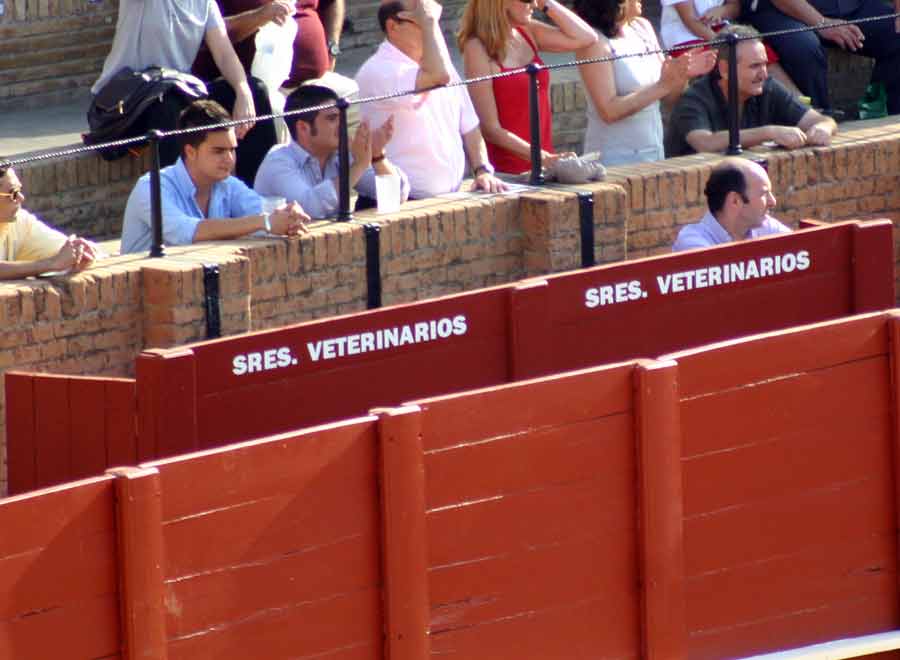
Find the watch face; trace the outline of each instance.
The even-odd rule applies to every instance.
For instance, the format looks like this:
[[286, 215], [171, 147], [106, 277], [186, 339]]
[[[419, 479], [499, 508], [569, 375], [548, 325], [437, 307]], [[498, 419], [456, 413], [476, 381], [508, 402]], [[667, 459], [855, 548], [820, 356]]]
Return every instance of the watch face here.
[[328, 47], [329, 53], [331, 56], [336, 58], [341, 52], [340, 46], [336, 43], [330, 43]]

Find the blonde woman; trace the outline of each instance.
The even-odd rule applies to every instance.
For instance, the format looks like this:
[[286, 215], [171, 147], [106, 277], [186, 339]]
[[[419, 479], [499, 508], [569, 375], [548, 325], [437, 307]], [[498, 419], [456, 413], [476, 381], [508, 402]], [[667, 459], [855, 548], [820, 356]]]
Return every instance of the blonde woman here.
[[[565, 52], [586, 48], [598, 40], [590, 26], [556, 0], [469, 0], [461, 22], [458, 43], [463, 55], [466, 76], [470, 78], [521, 68], [531, 63], [543, 64], [538, 51]], [[469, 85], [469, 92], [479, 118], [491, 162], [499, 172], [518, 173], [530, 169], [529, 76], [524, 73]], [[561, 156], [553, 153], [549, 92], [549, 71], [543, 70], [538, 74], [541, 123], [542, 166], [547, 167]], [[533, 20], [532, 12], [535, 7], [542, 11], [553, 24]]]

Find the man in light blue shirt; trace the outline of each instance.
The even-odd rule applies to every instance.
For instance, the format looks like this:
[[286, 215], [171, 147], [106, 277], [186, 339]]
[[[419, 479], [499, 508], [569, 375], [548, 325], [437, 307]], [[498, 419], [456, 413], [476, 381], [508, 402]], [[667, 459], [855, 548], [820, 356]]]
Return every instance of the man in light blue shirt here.
[[709, 210], [699, 222], [687, 225], [681, 229], [673, 246], [673, 252], [710, 246], [775, 234], [790, 233], [790, 229], [768, 214], [775, 207], [776, 201], [771, 191], [771, 185], [767, 172], [758, 164], [746, 159], [730, 157], [724, 159], [713, 168], [705, 189]]
[[[185, 245], [200, 241], [238, 238], [261, 230], [278, 235], [293, 235], [307, 230], [304, 224], [309, 218], [297, 204], [285, 206], [270, 213], [262, 213], [262, 201], [258, 194], [232, 175], [235, 163], [236, 136], [233, 128], [214, 128], [218, 124], [230, 120], [228, 113], [215, 101], [201, 100], [193, 103], [184, 110], [179, 119], [178, 128], [213, 126], [210, 130], [181, 135], [181, 156], [175, 164], [160, 170], [164, 242], [169, 245]], [[150, 184], [148, 172], [138, 180], [127, 202], [123, 226], [121, 250], [123, 254], [150, 250], [152, 236], [151, 223]]]
[[[254, 188], [261, 195], [282, 197], [290, 201], [298, 202], [311, 217], [318, 219], [335, 215], [338, 209], [339, 171], [338, 145], [339, 111], [335, 107], [285, 117], [293, 139], [287, 144], [274, 146], [266, 156], [256, 176]], [[356, 209], [374, 207], [376, 196], [376, 175], [392, 175], [400, 178], [400, 203], [407, 200], [409, 193], [409, 183], [406, 174], [388, 160], [383, 150], [393, 135], [393, 116], [381, 126], [373, 131], [363, 122], [351, 140], [349, 180], [360, 196]], [[301, 86], [287, 98], [285, 112], [335, 103], [339, 98], [334, 91], [323, 86], [311, 84]]]

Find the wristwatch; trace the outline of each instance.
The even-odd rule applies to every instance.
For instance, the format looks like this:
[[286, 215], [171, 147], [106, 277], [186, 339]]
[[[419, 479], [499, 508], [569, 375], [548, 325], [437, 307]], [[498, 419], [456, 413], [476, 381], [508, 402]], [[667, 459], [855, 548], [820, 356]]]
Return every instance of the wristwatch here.
[[495, 168], [487, 161], [474, 168], [473, 172], [474, 176], [478, 176], [482, 172], [493, 175], [495, 172]]
[[329, 54], [331, 57], [336, 59], [341, 53], [341, 50], [338, 42], [333, 40], [329, 40], [327, 45]]
[[266, 212], [262, 213], [263, 221], [264, 228], [267, 233], [272, 233], [272, 228], [270, 218], [271, 213]]

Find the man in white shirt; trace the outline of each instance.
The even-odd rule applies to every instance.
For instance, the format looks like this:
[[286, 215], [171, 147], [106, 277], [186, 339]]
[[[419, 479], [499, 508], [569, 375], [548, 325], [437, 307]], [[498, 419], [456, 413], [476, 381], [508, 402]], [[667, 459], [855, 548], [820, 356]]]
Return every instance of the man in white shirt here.
[[687, 225], [681, 229], [673, 246], [673, 252], [710, 246], [775, 234], [790, 233], [790, 229], [768, 214], [775, 207], [776, 201], [771, 191], [771, 185], [767, 172], [758, 164], [743, 158], [730, 157], [724, 159], [713, 168], [705, 188], [709, 210], [699, 222]]
[[88, 268], [97, 256], [96, 247], [91, 242], [74, 236], [68, 237], [49, 227], [23, 208], [25, 196], [22, 192], [22, 185], [12, 168], [5, 168], [0, 163], [0, 280], [20, 279], [50, 271], [62, 271], [70, 269], [75, 272]]
[[378, 14], [379, 22], [386, 37], [374, 55], [363, 64], [356, 77], [361, 97], [379, 96], [414, 90], [431, 90], [360, 105], [360, 117], [371, 126], [381, 126], [390, 115], [394, 116], [395, 135], [386, 148], [386, 155], [408, 175], [411, 187], [410, 198], [423, 198], [458, 190], [464, 177], [467, 153], [473, 170], [475, 189], [499, 193], [506, 185], [494, 176], [476, 114], [464, 86], [432, 89], [461, 79], [450, 61], [446, 45], [438, 23], [442, 7], [433, 0], [392, 0], [381, 5]]

